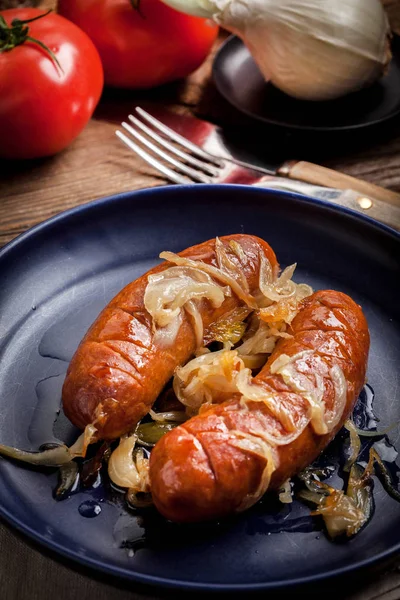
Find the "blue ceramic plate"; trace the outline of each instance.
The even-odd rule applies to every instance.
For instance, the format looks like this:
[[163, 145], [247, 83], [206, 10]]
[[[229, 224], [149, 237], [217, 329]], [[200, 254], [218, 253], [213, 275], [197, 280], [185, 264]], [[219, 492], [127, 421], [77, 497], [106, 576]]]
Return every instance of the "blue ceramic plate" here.
[[[400, 420], [399, 371], [400, 352], [398, 287], [400, 238], [397, 233], [357, 214], [295, 195], [239, 186], [169, 187], [131, 193], [101, 200], [61, 214], [25, 233], [0, 252], [0, 441], [26, 449], [34, 449], [55, 438], [69, 442], [78, 434], [61, 413], [54, 424], [60, 405], [60, 392], [67, 365], [84, 332], [102, 308], [120, 288], [157, 263], [160, 250], [176, 251], [218, 235], [242, 232], [257, 234], [270, 242], [283, 266], [297, 261], [296, 279], [318, 288], [334, 288], [349, 293], [364, 308], [370, 327], [372, 340], [368, 379], [375, 392], [375, 411], [382, 427]], [[153, 513], [139, 517], [127, 511], [122, 496], [111, 490], [105, 480], [60, 502], [53, 500], [56, 472], [31, 469], [0, 459], [0, 514], [17, 528], [53, 550], [84, 564], [127, 579], [185, 589], [214, 590], [248, 590], [277, 588], [326, 578], [371, 564], [399, 550], [400, 506], [375, 483], [376, 510], [371, 522], [350, 544], [331, 543], [309, 515], [309, 509], [297, 503], [284, 506], [266, 499], [252, 509], [228, 521], [194, 527], [172, 525]], [[396, 444], [397, 429], [391, 437]]]

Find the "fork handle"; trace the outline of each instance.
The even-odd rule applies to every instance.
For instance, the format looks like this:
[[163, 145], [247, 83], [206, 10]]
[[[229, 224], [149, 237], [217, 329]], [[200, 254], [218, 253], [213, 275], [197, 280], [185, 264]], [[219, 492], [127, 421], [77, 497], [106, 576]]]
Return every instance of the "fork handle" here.
[[400, 194], [368, 182], [322, 166], [304, 161], [287, 161], [277, 170], [277, 174], [290, 178], [317, 185], [340, 189], [351, 189], [367, 197], [400, 206]]

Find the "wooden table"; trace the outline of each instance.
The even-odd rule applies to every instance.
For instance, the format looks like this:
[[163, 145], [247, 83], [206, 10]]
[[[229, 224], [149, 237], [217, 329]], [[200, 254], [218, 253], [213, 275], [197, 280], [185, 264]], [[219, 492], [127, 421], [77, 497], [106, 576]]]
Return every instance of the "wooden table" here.
[[[4, 163], [0, 166], [0, 247], [32, 226], [60, 212], [101, 197], [130, 190], [161, 185], [167, 183], [157, 173], [120, 144], [114, 134], [115, 127], [131, 110], [134, 105], [149, 101], [166, 106], [179, 113], [191, 113], [226, 126], [240, 127], [244, 120], [218, 96], [211, 80], [212, 53], [206, 63], [187, 80], [145, 93], [106, 91], [93, 118], [79, 137], [68, 149], [53, 158], [28, 162]], [[51, 555], [5, 525], [0, 523], [0, 597], [4, 600], [64, 599], [68, 598], [106, 600], [157, 598], [168, 595], [159, 591], [107, 580]], [[400, 192], [400, 136], [392, 131], [390, 137], [384, 140], [364, 139], [362, 148], [344, 151], [343, 145], [333, 145], [331, 153], [321, 146], [314, 160], [333, 168]], [[341, 583], [339, 591], [329, 584], [329, 589], [343, 600], [391, 600], [400, 597], [400, 559], [389, 566], [380, 567], [372, 573], [370, 579], [352, 586]], [[266, 134], [261, 140], [254, 135], [254, 145], [271, 149], [271, 138]], [[221, 36], [213, 51], [225, 36]], [[330, 597], [325, 588], [324, 597]]]

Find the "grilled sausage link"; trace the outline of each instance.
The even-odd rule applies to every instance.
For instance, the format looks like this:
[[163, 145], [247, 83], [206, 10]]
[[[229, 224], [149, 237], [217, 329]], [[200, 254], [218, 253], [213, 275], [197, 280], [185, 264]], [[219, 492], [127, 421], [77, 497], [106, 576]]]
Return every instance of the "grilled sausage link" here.
[[[264, 388], [266, 396], [274, 401], [270, 407], [259, 401], [242, 402], [239, 396], [211, 407], [163, 436], [152, 451], [150, 459], [150, 479], [153, 498], [157, 508], [168, 520], [190, 522], [219, 518], [244, 509], [256, 502], [268, 488], [277, 489], [288, 479], [310, 464], [333, 438], [350, 414], [365, 381], [369, 344], [369, 334], [367, 324], [361, 309], [354, 301], [343, 293], [328, 290], [318, 292], [305, 299], [289, 330], [293, 338], [280, 340], [265, 366], [253, 381]], [[271, 372], [279, 359], [298, 356], [294, 364], [299, 372], [315, 383], [322, 382], [322, 402], [331, 422], [331, 431], [316, 433], [310, 413], [310, 403], [303, 393], [297, 393], [283, 375]], [[336, 404], [339, 385], [338, 373], [344, 375], [345, 405], [339, 410]], [[265, 439], [267, 434], [278, 441], [278, 445], [266, 444]], [[289, 439], [292, 434], [292, 441], [279, 446], [279, 440]], [[270, 452], [260, 452], [260, 448], [270, 448]], [[265, 477], [269, 466], [271, 479]]]
[[[132, 430], [139, 421], [149, 410], [163, 388], [172, 376], [176, 367], [185, 364], [192, 356], [196, 348], [196, 339], [192, 319], [183, 311], [182, 322], [175, 340], [171, 345], [163, 345], [155, 341], [152, 319], [144, 305], [144, 296], [149, 276], [163, 271], [173, 265], [164, 262], [125, 287], [104, 309], [85, 335], [70, 363], [62, 390], [63, 406], [66, 416], [80, 429], [95, 421], [97, 439], [114, 439]], [[266, 257], [274, 269], [278, 268], [275, 254], [268, 244], [255, 236], [238, 234], [222, 237], [221, 241], [231, 260], [240, 267], [248, 284], [250, 294], [258, 292], [260, 264], [260, 253]], [[215, 309], [206, 298], [198, 302], [204, 329], [204, 338], [208, 341], [210, 327], [235, 309], [245, 304], [233, 293], [225, 299], [220, 307]], [[215, 238], [182, 251], [179, 256], [217, 266]], [[244, 265], [230, 248], [230, 241], [241, 245], [245, 258]]]

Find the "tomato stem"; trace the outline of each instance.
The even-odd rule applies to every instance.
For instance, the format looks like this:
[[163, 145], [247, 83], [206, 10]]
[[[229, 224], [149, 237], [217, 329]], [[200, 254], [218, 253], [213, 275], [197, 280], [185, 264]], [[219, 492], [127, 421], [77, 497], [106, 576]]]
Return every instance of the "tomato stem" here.
[[64, 72], [57, 58], [47, 45], [37, 39], [30, 36], [27, 24], [47, 16], [47, 15], [53, 11], [49, 10], [49, 11], [27, 20], [13, 19], [9, 27], [4, 17], [0, 14], [0, 53], [10, 51], [19, 45], [21, 45], [28, 41], [37, 45], [47, 53], [48, 53], [51, 59], [62, 72]]
[[140, 4], [140, 0], [130, 0], [131, 5], [133, 9], [137, 11], [140, 16], [144, 19], [145, 19], [145, 17], [141, 10]]

